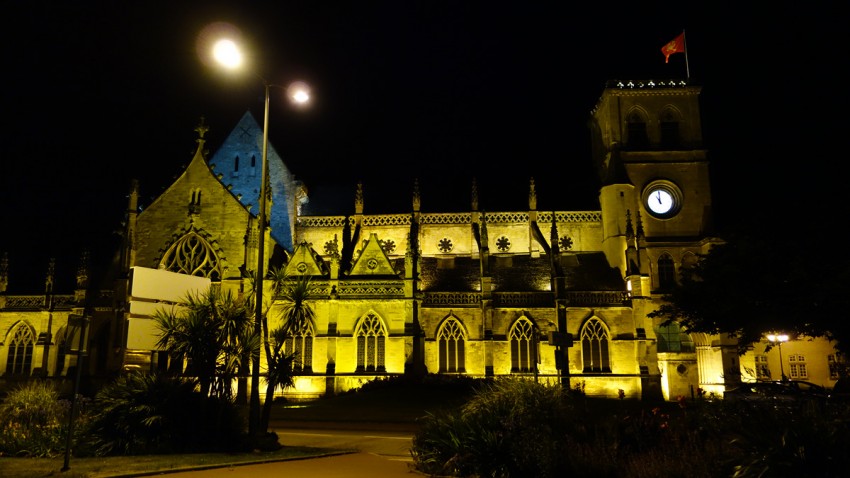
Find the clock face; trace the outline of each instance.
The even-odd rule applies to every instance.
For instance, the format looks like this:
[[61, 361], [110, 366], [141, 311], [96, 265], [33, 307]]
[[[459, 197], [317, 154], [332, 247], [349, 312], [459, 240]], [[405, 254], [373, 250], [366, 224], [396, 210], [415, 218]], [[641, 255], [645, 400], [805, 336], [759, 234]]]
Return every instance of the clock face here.
[[659, 219], [666, 219], [671, 218], [677, 214], [681, 207], [681, 200], [682, 196], [681, 192], [677, 186], [671, 182], [666, 180], [657, 180], [647, 186], [643, 194], [643, 202], [649, 214]]
[[655, 188], [648, 193], [646, 200], [646, 204], [650, 211], [662, 215], [669, 213], [674, 208], [674, 199], [672, 195], [667, 189]]

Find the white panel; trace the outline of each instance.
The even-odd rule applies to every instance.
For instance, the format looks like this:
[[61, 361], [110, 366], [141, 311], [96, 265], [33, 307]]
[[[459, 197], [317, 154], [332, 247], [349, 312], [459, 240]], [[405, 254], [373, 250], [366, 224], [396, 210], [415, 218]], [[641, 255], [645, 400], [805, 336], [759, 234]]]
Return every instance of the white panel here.
[[159, 331], [156, 327], [154, 320], [145, 318], [128, 318], [128, 330], [127, 349], [160, 350], [156, 345], [160, 335]]
[[211, 282], [209, 278], [181, 274], [163, 270], [140, 267], [132, 267], [132, 274], [130, 295], [135, 298], [159, 300], [160, 301], [179, 302], [183, 300], [189, 292], [194, 294], [205, 292], [209, 289]]

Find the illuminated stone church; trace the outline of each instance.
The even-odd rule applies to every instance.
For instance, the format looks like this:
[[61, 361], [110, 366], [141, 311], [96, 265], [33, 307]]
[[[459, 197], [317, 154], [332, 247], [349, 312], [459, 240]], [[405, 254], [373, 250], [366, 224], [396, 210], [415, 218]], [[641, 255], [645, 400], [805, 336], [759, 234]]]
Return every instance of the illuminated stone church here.
[[[674, 399], [702, 392], [722, 394], [727, 384], [779, 376], [780, 359], [757, 343], [751, 353], [738, 357], [733, 338], [688, 333], [647, 317], [684, 269], [721, 240], [713, 235], [709, 163], [702, 139], [698, 86], [680, 81], [610, 81], [590, 114], [592, 159], [600, 179], [599, 211], [538, 210], [534, 179], [528, 180], [528, 201], [509, 211], [481, 211], [475, 181], [470, 183], [468, 212], [424, 211], [416, 178], [410, 178], [411, 196], [396, 199], [410, 205], [408, 214], [369, 214], [362, 184], [352, 185], [353, 215], [302, 216], [300, 207], [309, 199], [306, 187], [295, 180], [272, 146], [269, 151], [271, 213], [265, 243], [266, 270], [282, 267], [290, 277], [306, 275], [312, 279], [315, 319], [289, 345], [301, 354], [296, 386], [285, 393], [293, 397], [311, 397], [355, 388], [377, 377], [425, 373], [491, 377], [520, 376], [564, 385], [592, 396]], [[137, 184], [132, 189], [128, 206], [126, 239], [112, 301], [92, 319], [90, 373], [167, 367], [168, 356], [133, 339], [151, 318], [133, 304], [133, 269], [141, 268], [206, 278], [213, 287], [245, 294], [258, 256], [257, 206], [261, 179], [261, 128], [248, 112], [212, 156], [205, 151], [207, 129], [199, 125], [196, 154], [180, 176], [152, 203], [139, 212]], [[0, 370], [16, 373], [43, 363], [49, 375], [67, 373], [70, 358], [58, 360], [58, 338], [45, 329], [44, 310], [10, 310], [8, 297], [0, 296]], [[790, 370], [789, 356], [805, 366], [797, 377], [831, 386], [837, 378], [829, 367], [835, 353], [826, 341], [792, 340], [784, 344], [785, 370]], [[278, 320], [279, 310], [267, 279], [264, 296], [271, 302], [270, 321]], [[59, 321], [74, 315], [73, 299]], [[17, 351], [30, 346], [28, 360]]]

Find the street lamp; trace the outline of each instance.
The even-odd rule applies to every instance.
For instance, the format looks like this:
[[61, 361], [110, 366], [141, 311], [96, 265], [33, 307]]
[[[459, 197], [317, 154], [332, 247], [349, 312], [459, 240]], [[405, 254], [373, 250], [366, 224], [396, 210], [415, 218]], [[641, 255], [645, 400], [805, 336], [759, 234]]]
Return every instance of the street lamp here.
[[777, 344], [779, 351], [779, 355], [781, 375], [781, 381], [787, 381], [787, 377], [784, 373], [784, 366], [782, 360], [781, 343], [789, 341], [789, 336], [784, 334], [778, 335], [772, 334], [768, 334], [767, 339], [772, 343]]
[[[309, 90], [305, 84], [301, 82], [294, 83], [288, 87], [270, 84], [263, 76], [257, 75], [262, 81], [264, 86], [264, 111], [261, 168], [261, 185], [259, 195], [258, 238], [257, 264], [254, 287], [255, 291], [255, 326], [258, 333], [262, 333], [263, 296], [264, 258], [267, 201], [266, 197], [269, 181], [269, 175], [267, 155], [268, 151], [268, 134], [270, 95], [271, 87], [284, 88], [292, 101], [297, 104], [306, 104], [310, 98]], [[249, 410], [249, 436], [256, 437], [259, 431], [260, 415], [259, 389], [260, 373], [260, 349], [252, 352], [252, 374]], [[222, 39], [215, 43], [212, 50], [213, 58], [221, 65], [229, 69], [238, 69], [242, 64], [243, 56], [238, 46], [232, 39]]]
[[88, 340], [87, 327], [90, 321], [88, 316], [71, 315], [68, 319], [68, 326], [79, 329], [79, 338], [78, 347], [76, 353], [77, 358], [76, 362], [73, 392], [69, 414], [69, 420], [66, 438], [65, 451], [62, 472], [68, 471], [71, 468], [69, 464], [71, 451], [71, 444], [74, 426], [77, 404], [77, 396], [79, 392], [79, 388], [84, 357], [87, 356], [87, 346]]

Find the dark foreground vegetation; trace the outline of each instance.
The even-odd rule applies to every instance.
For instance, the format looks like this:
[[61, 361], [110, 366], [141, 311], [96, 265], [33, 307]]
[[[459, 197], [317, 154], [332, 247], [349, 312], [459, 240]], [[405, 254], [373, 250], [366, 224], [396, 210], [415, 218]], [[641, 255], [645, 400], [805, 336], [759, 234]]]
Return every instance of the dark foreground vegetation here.
[[[392, 379], [367, 383], [361, 390], [292, 407], [276, 406], [273, 420], [352, 420], [409, 422], [415, 430], [411, 452], [416, 469], [426, 475], [469, 477], [537, 477], [560, 476], [589, 477], [750, 477], [761, 476], [832, 477], [845, 476], [850, 463], [850, 407], [847, 403], [806, 402], [777, 407], [764, 404], [735, 403], [704, 399], [660, 403], [586, 398], [581, 392], [524, 380], [489, 381], [428, 376], [424, 380]], [[72, 471], [61, 475], [70, 478], [90, 477], [133, 472], [173, 470], [189, 466], [212, 466], [234, 462], [263, 461], [324, 454], [332, 450], [271, 447], [265, 450], [248, 449], [244, 412], [231, 403], [201, 398], [188, 383], [173, 378], [133, 375], [120, 379], [93, 398], [78, 400], [79, 412], [74, 430]], [[8, 393], [0, 403], [0, 476], [58, 476], [66, 443], [69, 403], [59, 399], [50, 384], [34, 382]]]
[[652, 404], [637, 401], [589, 399], [577, 392], [524, 380], [506, 380], [487, 383], [469, 402], [454, 410], [440, 414], [430, 414], [420, 421], [420, 429], [414, 437], [412, 452], [417, 469], [431, 475], [473, 477], [553, 477], [557, 476], [638, 478], [711, 477], [845, 477], [850, 466], [850, 408], [847, 403], [808, 401], [777, 406], [761, 403], [732, 403], [704, 399]]

